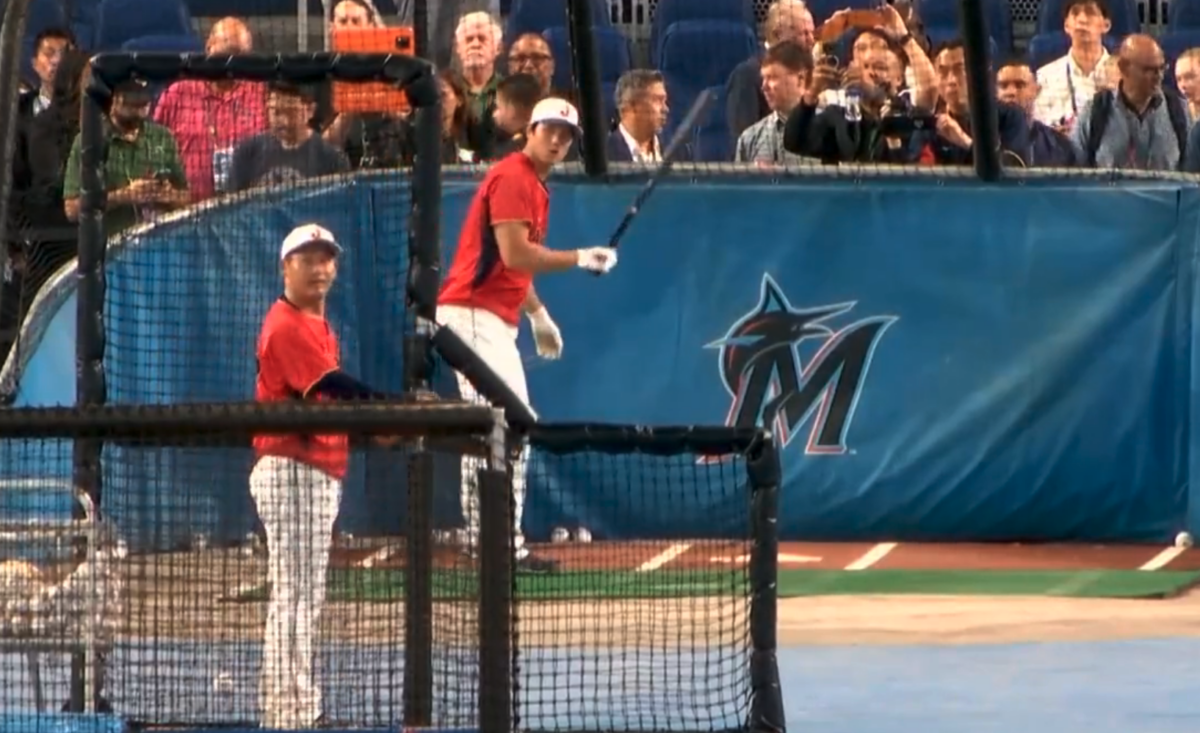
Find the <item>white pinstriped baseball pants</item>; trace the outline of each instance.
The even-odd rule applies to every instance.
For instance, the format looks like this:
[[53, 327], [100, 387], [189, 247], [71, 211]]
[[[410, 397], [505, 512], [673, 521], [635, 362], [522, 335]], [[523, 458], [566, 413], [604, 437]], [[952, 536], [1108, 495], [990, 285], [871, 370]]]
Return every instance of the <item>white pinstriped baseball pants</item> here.
[[256, 463], [249, 480], [251, 494], [267, 535], [270, 593], [264, 644], [261, 684], [262, 724], [265, 728], [297, 729], [310, 727], [321, 715], [321, 692], [317, 686], [314, 673], [315, 643], [319, 620], [326, 598], [326, 575], [332, 543], [332, 531], [339, 509], [342, 487], [341, 482], [318, 469], [290, 458], [264, 456]]
[[[485, 361], [525, 404], [530, 404], [523, 365], [517, 346], [518, 328], [507, 323], [489, 310], [453, 305], [440, 305], [437, 311], [438, 322], [456, 333]], [[479, 533], [478, 471], [487, 467], [485, 459], [474, 456], [463, 456], [460, 494], [469, 547], [477, 546]], [[517, 558], [522, 558], [528, 554], [521, 527], [526, 488], [526, 472], [530, 448], [526, 445], [513, 465], [514, 543]], [[462, 374], [455, 372], [462, 399], [480, 404], [489, 404]]]

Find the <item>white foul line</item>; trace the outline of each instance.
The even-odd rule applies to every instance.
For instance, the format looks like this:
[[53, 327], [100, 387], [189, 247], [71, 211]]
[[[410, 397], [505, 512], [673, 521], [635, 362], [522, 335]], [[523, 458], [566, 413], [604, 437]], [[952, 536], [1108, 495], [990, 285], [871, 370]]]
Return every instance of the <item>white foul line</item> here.
[[686, 552], [691, 548], [691, 544], [687, 543], [673, 544], [661, 553], [653, 557], [645, 562], [636, 569], [636, 572], [647, 572], [656, 570]]
[[1186, 548], [1173, 546], [1164, 549], [1140, 567], [1139, 570], [1144, 571], [1155, 571], [1163, 568], [1185, 552]]
[[864, 570], [869, 568], [881, 560], [894, 550], [898, 545], [898, 543], [890, 542], [877, 544], [856, 560], [845, 567], [845, 571], [855, 571]]

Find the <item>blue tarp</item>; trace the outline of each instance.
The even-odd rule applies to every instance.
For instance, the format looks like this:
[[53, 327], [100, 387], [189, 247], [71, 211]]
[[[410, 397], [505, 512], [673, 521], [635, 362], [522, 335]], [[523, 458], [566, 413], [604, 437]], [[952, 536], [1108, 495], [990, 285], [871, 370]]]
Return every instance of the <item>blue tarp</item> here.
[[[1076, 181], [996, 187], [965, 180], [937, 185], [896, 179], [860, 185], [800, 181], [777, 183], [715, 177], [700, 182], [672, 180], [663, 183], [623, 244], [620, 267], [603, 279], [575, 273], [539, 278], [538, 290], [565, 334], [564, 359], [539, 363], [526, 333], [521, 336], [534, 406], [546, 420], [661, 424], [766, 422], [785, 446], [780, 528], [784, 538], [844, 540], [1163, 540], [1200, 522], [1189, 496], [1198, 464], [1190, 432], [1198, 377], [1191, 324], [1199, 314], [1193, 273], [1200, 222], [1200, 194], [1188, 184], [1153, 183], [1098, 186]], [[262, 315], [278, 292], [277, 243], [294, 224], [313, 219], [332, 229], [349, 247], [331, 305], [347, 368], [382, 388], [399, 388], [409, 198], [405, 179], [389, 175], [250, 198], [161, 225], [113, 253], [109, 267], [109, 396], [115, 403], [242, 399], [252, 396], [255, 336]], [[554, 524], [585, 524], [599, 537], [675, 537], [736, 531], [719, 520], [735, 489], [684, 487], [685, 475], [641, 462], [619, 465], [602, 481], [578, 462], [542, 463], [525, 515], [531, 536], [544, 536]], [[157, 544], [185, 531], [238, 537], [250, 528], [246, 456], [234, 457], [223, 473], [200, 454], [154, 452], [114, 460], [124, 473], [106, 483], [106, 497], [138, 535]], [[596, 186], [566, 179], [552, 184], [551, 247], [576, 247], [603, 243], [639, 184]], [[72, 403], [74, 301], [70, 299], [48, 327], [24, 374], [21, 405]], [[358, 466], [342, 512], [342, 528], [352, 532], [395, 531], [403, 513], [403, 465]], [[447, 259], [476, 179], [448, 178], [443, 207]], [[196, 503], [191, 520], [167, 516], [161, 492], [185, 492]], [[451, 464], [444, 473], [442, 510], [454, 513], [458, 480]]]

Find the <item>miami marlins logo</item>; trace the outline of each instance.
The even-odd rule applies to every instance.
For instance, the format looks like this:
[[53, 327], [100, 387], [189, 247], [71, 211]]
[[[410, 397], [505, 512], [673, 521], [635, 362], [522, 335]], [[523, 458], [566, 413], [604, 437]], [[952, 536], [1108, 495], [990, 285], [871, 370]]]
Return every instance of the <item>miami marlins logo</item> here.
[[772, 277], [764, 274], [758, 306], [731, 326], [725, 336], [705, 346], [718, 350], [721, 379], [733, 400], [725, 424], [738, 427], [771, 426], [781, 446], [789, 445], [795, 435], [814, 415], [805, 450], [806, 454], [843, 454], [847, 451], [846, 436], [854, 416], [864, 379], [881, 336], [899, 317], [874, 315], [839, 327], [829, 323], [853, 310], [856, 301], [808, 308], [794, 308]]

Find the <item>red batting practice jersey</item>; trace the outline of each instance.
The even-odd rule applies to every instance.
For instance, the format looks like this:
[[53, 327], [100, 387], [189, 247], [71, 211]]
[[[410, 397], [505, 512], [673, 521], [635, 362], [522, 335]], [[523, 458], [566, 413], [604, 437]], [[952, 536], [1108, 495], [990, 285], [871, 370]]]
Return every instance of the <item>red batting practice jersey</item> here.
[[[257, 346], [256, 400], [265, 402], [308, 398], [310, 389], [325, 375], [340, 368], [339, 349], [336, 337], [326, 319], [303, 312], [282, 297], [273, 304], [264, 319]], [[345, 475], [349, 456], [348, 438], [344, 435], [258, 435], [253, 439], [257, 457], [276, 456], [294, 459], [319, 469], [339, 480]]]
[[474, 196], [464, 222], [453, 262], [444, 280], [438, 301], [440, 305], [456, 305], [486, 309], [512, 325], [518, 325], [521, 307], [532, 285], [532, 274], [507, 267], [502, 261], [493, 226], [506, 222], [527, 222], [530, 228], [529, 241], [540, 247], [543, 241], [549, 218], [549, 195], [531, 160], [522, 152], [515, 152], [494, 165], [486, 175]]

